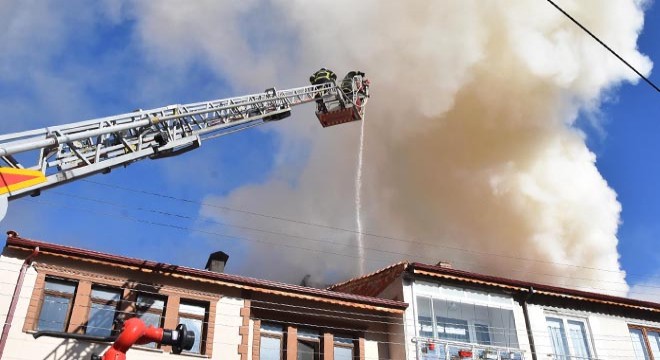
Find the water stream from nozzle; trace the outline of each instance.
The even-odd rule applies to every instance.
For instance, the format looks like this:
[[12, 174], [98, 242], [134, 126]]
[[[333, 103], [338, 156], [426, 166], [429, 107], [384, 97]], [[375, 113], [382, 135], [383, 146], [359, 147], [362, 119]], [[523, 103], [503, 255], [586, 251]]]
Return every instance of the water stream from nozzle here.
[[357, 234], [356, 238], [358, 250], [358, 267], [361, 275], [365, 274], [364, 243], [362, 221], [361, 215], [362, 211], [362, 201], [361, 197], [362, 187], [362, 172], [363, 162], [364, 144], [365, 122], [364, 115], [361, 124], [361, 128], [359, 148], [355, 186], [355, 204], [356, 220]]

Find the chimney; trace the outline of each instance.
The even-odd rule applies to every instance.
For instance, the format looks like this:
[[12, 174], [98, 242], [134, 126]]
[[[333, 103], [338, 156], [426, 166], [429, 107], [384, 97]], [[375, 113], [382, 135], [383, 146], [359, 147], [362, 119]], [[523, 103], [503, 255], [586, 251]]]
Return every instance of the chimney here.
[[225, 253], [221, 251], [217, 251], [209, 255], [209, 257], [205, 267], [206, 270], [215, 272], [220, 273], [224, 273], [224, 268], [228, 260], [229, 256]]
[[443, 261], [439, 261], [436, 265], [436, 266], [447, 269], [452, 269], [453, 267], [451, 263], [449, 262]]

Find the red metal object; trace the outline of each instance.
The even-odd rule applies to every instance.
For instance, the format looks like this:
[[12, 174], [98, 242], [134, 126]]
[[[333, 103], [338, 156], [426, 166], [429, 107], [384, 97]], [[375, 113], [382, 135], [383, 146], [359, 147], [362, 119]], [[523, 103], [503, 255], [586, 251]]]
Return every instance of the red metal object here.
[[459, 350], [458, 354], [461, 359], [468, 358], [466, 359], [471, 359], [473, 355], [473, 354], [471, 350]]
[[348, 108], [338, 109], [334, 110], [325, 112], [317, 112], [317, 116], [320, 122], [323, 127], [327, 127], [341, 124], [354, 121], [358, 121], [362, 119], [358, 111], [355, 107], [346, 107]]
[[134, 344], [146, 344], [152, 342], [156, 342], [160, 343], [163, 337], [164, 330], [161, 328], [156, 328], [152, 326], [147, 327], [143, 321], [138, 318], [130, 318], [124, 322], [124, 325], [120, 334], [113, 344], [111, 348], [107, 350], [102, 359], [105, 360], [126, 360], [126, 353]]
[[429, 343], [428, 345], [428, 349], [432, 351], [435, 350], [435, 343]]

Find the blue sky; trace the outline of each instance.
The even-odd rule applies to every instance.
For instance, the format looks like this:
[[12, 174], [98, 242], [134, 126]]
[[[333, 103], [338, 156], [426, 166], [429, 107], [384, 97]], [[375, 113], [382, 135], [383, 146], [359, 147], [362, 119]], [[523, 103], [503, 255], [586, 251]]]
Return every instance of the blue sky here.
[[[246, 62], [245, 74], [227, 74], [206, 59], [203, 52], [172, 56], [166, 52], [168, 37], [157, 47], [139, 36], [147, 25], [123, 2], [88, 7], [84, 2], [70, 2], [80, 12], [75, 16], [49, 2], [33, 3], [32, 7], [10, 2], [0, 13], [8, 21], [0, 38], [7, 44], [5, 58], [0, 60], [0, 109], [5, 116], [0, 132], [7, 133], [165, 105], [229, 97], [260, 90], [255, 74], [261, 74], [280, 88], [306, 85], [306, 76], [300, 76], [298, 80], [271, 74], [257, 58], [220, 59], [228, 64]], [[305, 141], [295, 144], [300, 150], [297, 159], [278, 158], [278, 150], [289, 145], [274, 128], [282, 125], [270, 124], [261, 129], [245, 131], [210, 141], [197, 150], [176, 158], [136, 163], [107, 175], [98, 176], [47, 191], [37, 198], [25, 198], [11, 203], [8, 215], [1, 223], [2, 230], [15, 230], [25, 237], [194, 267], [203, 267], [208, 253], [221, 249], [230, 254], [228, 272], [245, 272], [249, 266], [240, 260], [256, 246], [268, 249], [271, 245], [259, 243], [254, 236], [240, 236], [231, 227], [213, 222], [199, 212], [209, 193], [222, 198], [242, 187], [263, 184], [281, 170], [283, 162], [294, 169], [289, 179], [294, 183], [298, 173], [303, 173], [309, 145]], [[629, 284], [645, 283], [660, 284], [660, 252], [657, 242], [660, 232], [660, 170], [658, 132], [660, 125], [660, 95], [641, 80], [636, 84], [626, 83], [610, 91], [595, 128], [586, 117], [577, 123], [586, 134], [589, 147], [597, 156], [597, 167], [610, 186], [614, 189], [623, 208], [618, 249]], [[260, 24], [271, 26], [283, 43], [295, 43], [296, 35], [281, 29], [273, 19], [258, 16], [246, 25], [247, 52], [277, 57], [293, 57], [295, 53], [270, 48], [259, 28]], [[639, 50], [657, 64], [660, 58], [660, 4], [649, 4], [645, 17], [645, 26], [638, 43]], [[293, 125], [313, 116], [311, 106], [296, 109]], [[653, 286], [645, 286], [637, 291], [659, 293]], [[240, 217], [242, 213], [229, 211], [225, 217], [229, 219]], [[658, 85], [660, 81], [656, 70], [649, 77]], [[235, 78], [246, 77], [245, 85], [237, 85]], [[187, 50], [172, 46], [173, 53]], [[258, 211], [248, 206], [238, 210]], [[293, 73], [305, 74], [307, 68]], [[328, 225], [345, 226], [327, 221]]]
[[[660, 224], [657, 220], [660, 213], [660, 164], [657, 160], [660, 150], [656, 136], [660, 130], [660, 94], [641, 80], [635, 85], [625, 84], [612, 95], [612, 100], [602, 108], [605, 134], [601, 136], [588, 130], [588, 126], [583, 126], [589, 134], [589, 146], [598, 155], [597, 166], [612, 188], [616, 190], [619, 200], [623, 205], [622, 222], [618, 233], [620, 241], [619, 249], [623, 266], [629, 273], [629, 281], [635, 282], [644, 279], [657, 283], [660, 279], [660, 249], [657, 245], [660, 237]], [[647, 9], [644, 30], [639, 38], [638, 47], [655, 62], [655, 67], [649, 78], [657, 87], [660, 80], [657, 69], [660, 56], [660, 5], [656, 1]], [[655, 290], [646, 288], [644, 292], [658, 292]]]

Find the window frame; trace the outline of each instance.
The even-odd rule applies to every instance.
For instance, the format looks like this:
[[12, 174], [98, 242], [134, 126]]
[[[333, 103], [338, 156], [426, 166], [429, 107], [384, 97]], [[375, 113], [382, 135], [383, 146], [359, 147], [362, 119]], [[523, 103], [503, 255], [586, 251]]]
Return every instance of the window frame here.
[[[260, 349], [252, 355], [256, 359], [262, 359], [262, 355], [261, 350], [263, 349], [262, 338], [268, 338], [277, 339], [280, 343], [280, 360], [287, 360], [288, 351], [292, 350], [294, 354], [294, 359], [298, 359], [299, 343], [311, 344], [315, 347], [314, 360], [324, 359], [329, 356], [334, 358], [336, 347], [351, 349], [351, 360], [364, 360], [363, 353], [361, 356], [361, 342], [364, 338], [362, 334], [356, 333], [352, 334], [343, 332], [335, 333], [326, 327], [312, 325], [313, 327], [306, 326], [301, 328], [294, 326], [287, 322], [278, 320], [274, 321], [251, 318], [254, 322], [254, 334], [253, 345]], [[308, 330], [316, 335], [309, 335], [304, 332]], [[339, 339], [350, 340], [350, 342], [337, 340]], [[327, 340], [330, 336], [331, 341]]]
[[[278, 339], [280, 342], [279, 355], [280, 353], [279, 358], [280, 360], [284, 359], [285, 337], [283, 333], [277, 333], [272, 331], [264, 330], [260, 330], [260, 340], [265, 337], [274, 339]], [[260, 347], [259, 357], [260, 359], [262, 355], [261, 352], [262, 347]]]
[[[78, 291], [79, 281], [74, 279], [70, 279], [62, 277], [49, 275], [45, 275], [44, 279], [42, 292], [39, 299], [39, 308], [34, 323], [34, 330], [39, 332], [39, 324], [41, 317], [46, 296], [54, 296], [62, 298], [68, 298], [69, 300], [68, 306], [66, 311], [65, 320], [63, 323], [63, 328], [60, 332], [68, 332], [69, 327], [73, 312], [75, 299]], [[61, 282], [67, 282], [75, 284], [74, 291], [70, 294], [57, 291], [46, 288], [46, 284], [49, 280], [53, 280]]]
[[[338, 348], [336, 347], [351, 349], [351, 359], [355, 359], [356, 357], [356, 352], [357, 346], [356, 342], [360, 341], [355, 339], [356, 338], [345, 336], [346, 335], [342, 336], [344, 334], [333, 335], [333, 349], [332, 347], [333, 355], [333, 360], [335, 357], [335, 348]], [[347, 339], [351, 339], [351, 343], [345, 342], [337, 341], [337, 338]]]
[[[464, 291], [462, 296], [453, 296], [453, 294], [444, 294], [439, 291], [435, 291], [443, 288], [442, 284], [437, 285], [432, 291], [427, 290], [430, 287], [428, 282], [423, 282], [422, 286], [427, 287], [418, 292], [415, 288], [414, 297], [414, 314], [416, 326], [415, 331], [415, 337], [435, 339], [441, 341], [458, 342], [477, 346], [506, 347], [515, 348], [520, 350], [520, 340], [518, 335], [516, 318], [515, 317], [515, 308], [512, 297], [506, 303], [502, 302], [490, 301], [491, 294], [500, 295], [499, 293], [493, 293], [480, 291], [469, 288], [463, 288], [451, 286], [443, 286], [451, 291], [459, 289]], [[493, 333], [489, 330], [494, 326], [487, 324], [473, 320], [457, 319], [457, 327], [463, 327], [462, 322], [466, 322], [466, 333], [467, 341], [439, 337], [438, 316], [435, 309], [437, 301], [446, 302], [454, 302], [462, 305], [475, 306], [481, 307], [485, 309], [495, 309], [499, 311], [510, 311], [513, 323], [513, 327], [509, 328], [507, 336], [515, 335], [515, 339], [517, 344], [516, 347], [493, 344]], [[430, 318], [432, 333], [431, 337], [421, 335], [422, 324], [420, 320], [420, 314], [419, 303], [420, 299], [428, 302], [430, 313]], [[489, 344], [483, 344], [479, 342], [479, 335], [477, 332], [477, 326], [488, 329]], [[466, 294], [466, 290], [469, 292], [479, 292], [488, 296], [489, 301], [483, 301], [479, 299], [471, 299]], [[448, 319], [454, 319], [449, 317], [442, 317]]]
[[[553, 319], [560, 320], [563, 326], [564, 338], [569, 353], [565, 356], [569, 359], [592, 360], [597, 359], [593, 338], [591, 332], [590, 325], [587, 317], [582, 317], [566, 315], [558, 313], [545, 312], [544, 314], [546, 329], [548, 331], [548, 318]], [[574, 348], [572, 340], [568, 333], [568, 325], [570, 321], [575, 322], [580, 322], [583, 324], [584, 336], [589, 354], [589, 358], [579, 357], [572, 354]], [[548, 332], [548, 337], [550, 340], [553, 352], [553, 357], [556, 357], [554, 346], [551, 339], [550, 333]]]
[[[298, 359], [298, 355], [300, 350], [300, 343], [312, 344], [315, 349], [313, 355], [313, 360], [317, 360], [321, 359], [322, 353], [323, 352], [321, 338], [320, 334], [316, 338], [309, 336], [301, 336], [298, 332], [296, 339], [296, 359]], [[334, 344], [333, 346], [333, 352], [334, 350]]]
[[[660, 360], [660, 359], [656, 359], [652, 351], [650, 341], [648, 335], [648, 331], [660, 333], [660, 327], [658, 328], [650, 326], [637, 325], [633, 324], [628, 324], [629, 331], [631, 329], [641, 330], [643, 336], [645, 348], [650, 360]], [[632, 338], [631, 341], [632, 343]]]
[[[140, 319], [144, 313], [156, 315], [160, 318], [157, 327], [163, 327], [166, 319], [166, 312], [168, 299], [167, 295], [142, 291], [136, 291], [133, 303], [134, 307], [133, 308], [132, 315]], [[140, 305], [140, 296], [143, 296], [157, 300], [163, 300], [163, 309], [153, 309], [150, 305], [148, 308]], [[136, 345], [137, 346], [142, 347], [150, 349], [160, 349], [162, 345], [157, 343], [148, 343], [150, 344]], [[147, 309], [143, 311], [144, 307]]]
[[[210, 301], [186, 298], [180, 298], [177, 314], [177, 323], [180, 324], [182, 316], [188, 319], [201, 320], [202, 324], [200, 340], [200, 352], [186, 351], [184, 349], [183, 353], [202, 355], [207, 355], [207, 345], [208, 325], [211, 305]], [[181, 305], [189, 305], [203, 307], [204, 309], [204, 315], [200, 315], [183, 312], [181, 310]]]
[[[121, 315], [120, 308], [122, 301], [125, 301], [124, 296], [123, 289], [109, 285], [97, 283], [93, 283], [90, 290], [89, 297], [89, 305], [86, 317], [85, 325], [84, 330], [86, 335], [87, 334], [90, 317], [94, 304], [99, 305], [114, 305], [114, 311], [110, 336], [117, 335], [119, 331], [116, 320]], [[114, 301], [112, 300], [107, 300], [93, 297], [93, 291], [97, 289], [115, 291], [119, 294], [119, 300]]]

